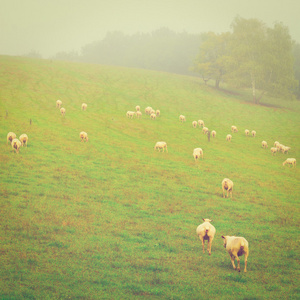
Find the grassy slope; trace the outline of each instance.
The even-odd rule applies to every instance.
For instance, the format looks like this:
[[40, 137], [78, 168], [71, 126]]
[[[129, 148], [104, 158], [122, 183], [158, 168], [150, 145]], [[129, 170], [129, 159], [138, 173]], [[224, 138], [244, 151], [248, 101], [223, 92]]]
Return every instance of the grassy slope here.
[[[299, 140], [299, 102], [286, 101], [282, 108], [257, 106], [202, 85], [194, 78], [142, 70], [6, 57], [0, 57], [0, 154], [1, 160], [0, 241], [0, 296], [11, 298], [106, 298], [110, 299], [140, 297], [185, 299], [238, 297], [257, 299], [296, 298], [297, 292], [299, 229], [299, 168], [282, 167], [282, 162], [288, 157], [299, 158], [300, 147]], [[248, 273], [236, 273], [232, 268], [229, 257], [222, 245], [221, 235], [244, 236], [249, 242]], [[195, 231], [202, 218], [212, 218], [217, 231], [212, 247], [212, 257], [202, 253]], [[143, 114], [142, 120], [125, 118], [126, 110], [133, 110], [139, 104], [143, 110], [148, 105], [161, 110], [161, 117], [153, 122]], [[22, 148], [18, 156], [5, 141], [8, 131], [29, 135], [28, 149]], [[192, 128], [192, 120], [204, 119], [207, 128], [217, 130], [217, 137], [209, 143], [199, 128]], [[222, 199], [221, 182], [225, 176], [234, 181], [233, 199]], [[292, 147], [289, 154], [271, 155], [270, 148], [275, 140]], [[152, 149], [157, 140], [167, 141], [169, 153], [156, 153]], [[197, 147], [204, 148], [204, 160], [197, 163], [193, 161], [192, 150]], [[224, 141], [232, 124], [240, 128], [230, 143]], [[55, 107], [56, 99], [61, 99], [67, 115], [63, 119]], [[257, 138], [246, 138], [243, 133], [245, 128], [257, 130]], [[88, 143], [80, 143], [79, 133], [86, 130], [90, 139]], [[178, 121], [179, 114], [184, 114], [188, 121], [183, 124]], [[82, 102], [89, 104], [86, 113], [79, 110]], [[261, 140], [266, 140], [270, 146], [267, 150], [261, 148]]]

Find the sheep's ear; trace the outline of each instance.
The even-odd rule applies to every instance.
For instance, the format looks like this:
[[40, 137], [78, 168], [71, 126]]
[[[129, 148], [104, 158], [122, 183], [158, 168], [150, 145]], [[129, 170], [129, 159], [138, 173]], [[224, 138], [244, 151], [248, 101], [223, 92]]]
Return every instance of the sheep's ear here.
[[224, 238], [226, 237], [222, 236], [223, 239], [226, 239]]
[[210, 220], [211, 223], [213, 220]]
[[203, 221], [206, 221], [204, 220], [206, 219], [202, 218]]

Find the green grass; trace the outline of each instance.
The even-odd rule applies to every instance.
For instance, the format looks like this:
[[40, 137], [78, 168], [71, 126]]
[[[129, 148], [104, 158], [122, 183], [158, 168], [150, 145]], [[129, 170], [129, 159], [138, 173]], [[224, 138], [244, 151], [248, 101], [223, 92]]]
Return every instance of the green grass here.
[[[226, 299], [230, 298], [253, 299], [299, 299], [299, 165], [295, 168], [283, 167], [282, 162], [288, 157], [299, 158], [300, 146], [300, 102], [265, 98], [261, 107], [248, 102], [251, 97], [246, 91], [235, 96], [205, 86], [196, 78], [143, 70], [0, 56], [0, 171], [0, 299], [205, 299]], [[221, 235], [245, 236], [249, 243], [248, 273], [237, 273], [232, 268], [229, 256], [223, 247]], [[212, 255], [203, 254], [201, 244], [196, 235], [196, 229], [203, 217], [212, 219], [217, 231], [212, 247]], [[135, 109], [135, 105], [160, 109], [162, 116], [153, 121], [144, 114], [140, 120], [126, 118], [126, 111]], [[6, 135], [11, 130], [19, 136], [24, 132], [29, 136], [28, 146], [16, 154], [6, 142]], [[209, 142], [199, 128], [192, 128], [192, 120], [203, 119], [210, 130], [216, 130], [217, 136]], [[233, 199], [222, 199], [221, 181], [226, 177], [234, 181]], [[271, 155], [270, 148], [276, 140], [291, 147], [290, 153]], [[154, 152], [153, 147], [159, 139], [168, 143], [168, 153]], [[204, 149], [204, 159], [195, 163], [191, 152], [197, 147]], [[64, 119], [55, 107], [56, 99], [61, 99], [67, 112]], [[232, 125], [236, 125], [239, 130], [228, 144], [225, 139]], [[89, 136], [89, 143], [80, 143], [79, 132], [85, 130]], [[244, 137], [245, 128], [258, 132], [256, 138]], [[187, 122], [182, 125], [179, 121], [179, 114], [186, 115]], [[266, 140], [270, 146], [266, 150], [261, 148], [261, 140]], [[82, 101], [88, 103], [87, 112], [80, 111]], [[241, 270], [245, 264], [242, 256]]]

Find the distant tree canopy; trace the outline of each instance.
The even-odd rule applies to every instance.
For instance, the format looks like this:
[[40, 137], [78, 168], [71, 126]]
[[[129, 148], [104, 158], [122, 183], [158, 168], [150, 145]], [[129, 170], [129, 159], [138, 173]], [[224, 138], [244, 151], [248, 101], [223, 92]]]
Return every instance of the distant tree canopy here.
[[[283, 96], [291, 95], [297, 85], [294, 74], [293, 66], [293, 43], [289, 34], [288, 28], [279, 23], [275, 24], [273, 28], [268, 28], [262, 21], [255, 19], [245, 19], [238, 17], [232, 23], [233, 32], [219, 35], [213, 34], [209, 34], [201, 45], [199, 53], [194, 64], [194, 70], [200, 73], [203, 78], [209, 78], [214, 79], [218, 88], [221, 79], [233, 86], [251, 88], [254, 102], [258, 104], [262, 96], [266, 93]], [[257, 90], [261, 92], [257, 96]]]

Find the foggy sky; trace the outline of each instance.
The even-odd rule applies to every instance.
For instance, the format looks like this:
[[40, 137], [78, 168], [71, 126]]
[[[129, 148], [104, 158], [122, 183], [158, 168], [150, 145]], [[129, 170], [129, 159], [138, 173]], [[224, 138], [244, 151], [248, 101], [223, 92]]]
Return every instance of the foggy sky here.
[[300, 0], [169, 0], [0, 0], [0, 54], [11, 55], [23, 55], [35, 50], [45, 58], [52, 56], [61, 51], [67, 52], [72, 51], [80, 53], [81, 48], [87, 44], [97, 40], [102, 40], [108, 31], [118, 30], [128, 34], [133, 34], [137, 32], [151, 32], [162, 27], [167, 27], [176, 32], [200, 33], [210, 31], [218, 33], [230, 31], [230, 26], [234, 18], [238, 15], [244, 18], [257, 18], [272, 27], [277, 20], [287, 26], [293, 39], [300, 43], [300, 23], [299, 19], [300, 5]]

